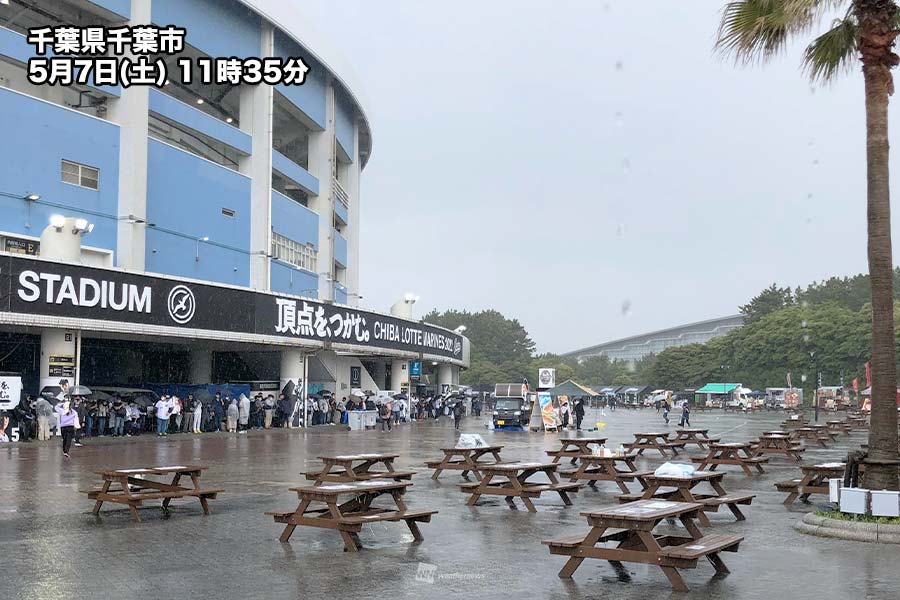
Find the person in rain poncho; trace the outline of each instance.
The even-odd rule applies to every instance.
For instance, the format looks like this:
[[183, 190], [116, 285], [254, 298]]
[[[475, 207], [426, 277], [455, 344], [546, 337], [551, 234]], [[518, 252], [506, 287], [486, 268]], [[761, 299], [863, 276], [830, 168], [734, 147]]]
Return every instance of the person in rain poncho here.
[[239, 398], [239, 402], [238, 406], [240, 430], [245, 431], [248, 429], [250, 413], [250, 400], [246, 395], [242, 393]]
[[236, 432], [239, 415], [238, 401], [232, 398], [226, 410], [227, 422], [227, 432]]

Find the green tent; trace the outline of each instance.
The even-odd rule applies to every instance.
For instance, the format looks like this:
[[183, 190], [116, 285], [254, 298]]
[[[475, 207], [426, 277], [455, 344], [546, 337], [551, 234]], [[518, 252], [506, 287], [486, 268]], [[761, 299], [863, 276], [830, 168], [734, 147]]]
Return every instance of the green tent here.
[[697, 394], [729, 394], [742, 385], [738, 383], [709, 383], [694, 392]]
[[576, 397], [580, 396], [595, 397], [600, 395], [599, 393], [572, 380], [568, 380], [545, 392], [555, 396], [561, 396]]

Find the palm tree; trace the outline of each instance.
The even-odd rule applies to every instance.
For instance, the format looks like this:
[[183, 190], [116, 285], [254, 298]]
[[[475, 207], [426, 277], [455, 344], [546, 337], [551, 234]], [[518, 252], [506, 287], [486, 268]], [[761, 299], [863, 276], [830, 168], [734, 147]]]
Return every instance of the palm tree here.
[[843, 16], [834, 20], [829, 30], [815, 38], [806, 48], [803, 61], [807, 73], [813, 82], [829, 81], [844, 72], [851, 71], [857, 60], [861, 61], [865, 92], [867, 163], [868, 258], [873, 313], [871, 358], [872, 380], [872, 409], [865, 483], [868, 488], [898, 490], [897, 375], [894, 342], [889, 180], [888, 101], [894, 90], [891, 70], [900, 60], [892, 50], [896, 36], [900, 33], [900, 18], [895, 0], [736, 0], [725, 5], [716, 45], [718, 50], [745, 64], [757, 60], [768, 60], [783, 50], [792, 37], [806, 34], [830, 13], [846, 8]]

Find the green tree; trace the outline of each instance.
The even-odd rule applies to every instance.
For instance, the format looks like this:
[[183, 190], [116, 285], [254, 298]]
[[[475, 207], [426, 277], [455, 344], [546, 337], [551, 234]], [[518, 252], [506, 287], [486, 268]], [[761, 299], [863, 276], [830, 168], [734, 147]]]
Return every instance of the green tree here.
[[894, 334], [892, 253], [890, 219], [888, 118], [888, 102], [894, 88], [891, 70], [900, 60], [893, 50], [898, 27], [898, 7], [893, 0], [736, 0], [725, 5], [716, 47], [746, 63], [758, 59], [769, 59], [785, 48], [791, 38], [806, 34], [831, 8], [847, 5], [845, 16], [834, 21], [830, 29], [813, 40], [805, 50], [804, 63], [812, 81], [828, 81], [851, 68], [857, 60], [861, 61], [865, 95], [868, 235], [868, 258], [872, 305], [872, 334], [871, 361], [873, 382], [872, 409], [866, 482], [868, 487], [898, 490], [898, 443], [896, 397], [897, 371]]
[[793, 295], [790, 288], [780, 288], [773, 284], [761, 292], [748, 303], [739, 308], [740, 312], [745, 316], [745, 322], [752, 322], [764, 316], [780, 309], [793, 303]]

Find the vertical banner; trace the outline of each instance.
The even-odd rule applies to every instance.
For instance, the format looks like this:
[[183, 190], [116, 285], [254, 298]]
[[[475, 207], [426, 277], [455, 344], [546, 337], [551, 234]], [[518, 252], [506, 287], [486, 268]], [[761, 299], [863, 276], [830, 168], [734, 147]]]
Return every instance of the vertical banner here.
[[551, 394], [544, 392], [538, 392], [538, 398], [541, 409], [542, 423], [545, 429], [555, 429], [557, 425], [556, 420], [556, 415], [553, 406]]
[[872, 386], [871, 374], [871, 370], [870, 363], [866, 362], [864, 366], [865, 366], [866, 387], [869, 388]]
[[350, 388], [361, 388], [361, 366], [350, 366]]

